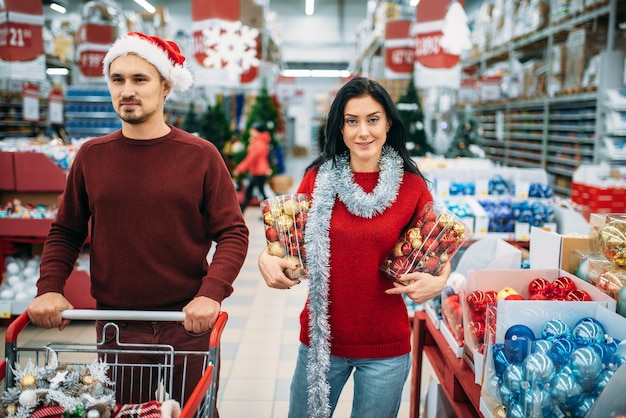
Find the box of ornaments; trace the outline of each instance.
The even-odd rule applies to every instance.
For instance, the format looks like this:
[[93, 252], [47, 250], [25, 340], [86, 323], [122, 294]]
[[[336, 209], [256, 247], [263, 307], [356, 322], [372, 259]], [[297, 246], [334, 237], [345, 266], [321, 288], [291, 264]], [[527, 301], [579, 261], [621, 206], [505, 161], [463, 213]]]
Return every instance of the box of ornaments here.
[[[569, 302], [566, 310], [561, 302], [548, 302], [520, 301], [514, 304], [499, 302], [497, 322], [493, 338], [486, 348], [484, 380], [481, 390], [480, 412], [486, 417], [554, 417], [617, 416], [601, 410], [589, 415], [599, 399], [617, 371], [626, 360], [626, 319], [601, 305], [581, 302]], [[623, 385], [619, 392], [623, 394]]]
[[403, 280], [402, 275], [418, 271], [438, 275], [444, 266], [449, 262], [469, 236], [471, 229], [457, 216], [440, 204], [436, 203], [429, 203], [423, 208], [415, 222], [401, 234], [396, 243], [382, 262], [379, 268], [384, 275], [392, 281], [407, 285], [412, 282]]
[[285, 275], [294, 280], [305, 279], [307, 275], [304, 242], [304, 230], [310, 207], [310, 196], [306, 194], [285, 194], [272, 197], [262, 201], [260, 205], [267, 244], [267, 250], [269, 254], [287, 259], [301, 266], [297, 270], [285, 269]]
[[537, 313], [549, 306], [558, 306], [564, 310], [572, 309], [574, 303], [598, 304], [614, 312], [616, 308], [615, 300], [589, 283], [563, 270], [557, 269], [514, 269], [510, 270], [470, 270], [460, 292], [460, 299], [463, 311], [464, 341], [464, 357], [474, 370], [476, 384], [483, 384], [484, 358], [490, 335], [495, 335], [495, 328], [500, 318], [500, 308], [504, 306], [521, 307], [531, 305]]

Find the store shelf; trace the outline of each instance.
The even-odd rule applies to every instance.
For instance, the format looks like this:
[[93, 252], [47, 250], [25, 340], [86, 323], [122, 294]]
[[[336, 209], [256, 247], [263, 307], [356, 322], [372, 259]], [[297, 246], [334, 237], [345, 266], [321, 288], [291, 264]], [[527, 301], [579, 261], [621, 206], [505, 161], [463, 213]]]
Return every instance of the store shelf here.
[[484, 51], [481, 55], [463, 61], [462, 66], [476, 70], [479, 77], [490, 65], [500, 62], [526, 62], [536, 59], [548, 68], [552, 68], [552, 48], [558, 44], [564, 44], [571, 31], [582, 28], [590, 29], [605, 28], [606, 38], [598, 37], [595, 42], [605, 43], [601, 55], [595, 75], [598, 84], [573, 89], [562, 87], [558, 93], [549, 95], [551, 79], [547, 77], [545, 91], [539, 93], [537, 97], [521, 97], [475, 105], [474, 110], [484, 134], [484, 147], [487, 157], [506, 166], [519, 167], [542, 167], [550, 176], [552, 185], [556, 194], [568, 196], [573, 173], [581, 164], [598, 164], [606, 154], [604, 113], [608, 110], [603, 107], [607, 89], [621, 87], [623, 78], [624, 58], [623, 53], [614, 50], [615, 18], [626, 13], [625, 3], [615, 0], [607, 0], [604, 4], [558, 21], [550, 21], [546, 27], [504, 44]]

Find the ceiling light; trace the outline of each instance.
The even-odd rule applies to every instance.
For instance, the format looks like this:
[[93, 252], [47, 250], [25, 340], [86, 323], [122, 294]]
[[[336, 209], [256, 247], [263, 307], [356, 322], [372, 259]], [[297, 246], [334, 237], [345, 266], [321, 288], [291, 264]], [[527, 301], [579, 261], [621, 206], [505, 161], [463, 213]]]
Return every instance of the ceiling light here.
[[62, 75], [64, 76], [69, 74], [69, 70], [66, 68], [48, 68], [47, 67], [46, 72], [48, 75]]
[[306, 0], [305, 7], [305, 13], [307, 16], [311, 16], [314, 14], [315, 0]]
[[50, 9], [51, 9], [59, 13], [64, 14], [67, 12], [66, 8], [60, 4], [53, 2], [49, 4]]
[[147, 1], [145, 0], [134, 0], [135, 2], [136, 3], [143, 8], [149, 13], [154, 13], [156, 10], [154, 6]]
[[344, 78], [349, 76], [350, 72], [347, 70], [319, 70], [297, 69], [293, 69], [291, 70], [284, 70], [281, 72], [281, 76], [288, 77], [293, 77], [297, 78], [302, 77], [327, 78]]

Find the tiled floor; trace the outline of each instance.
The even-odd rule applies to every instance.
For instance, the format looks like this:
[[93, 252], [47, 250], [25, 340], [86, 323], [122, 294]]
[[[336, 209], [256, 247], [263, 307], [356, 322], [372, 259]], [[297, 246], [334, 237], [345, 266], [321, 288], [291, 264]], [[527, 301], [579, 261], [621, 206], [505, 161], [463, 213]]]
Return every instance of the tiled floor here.
[[[222, 337], [222, 365], [218, 405], [221, 418], [285, 418], [287, 413], [290, 380], [294, 368], [298, 342], [298, 317], [306, 297], [307, 287], [306, 282], [287, 290], [279, 290], [268, 288], [258, 272], [256, 258], [265, 245], [265, 240], [258, 207], [250, 207], [244, 212], [250, 229], [250, 245], [247, 259], [236, 282], [234, 294], [223, 302], [223, 309], [229, 313], [229, 319]], [[75, 322], [59, 335], [57, 330], [49, 331], [28, 327], [23, 333], [17, 343], [40, 346], [49, 341], [84, 339], [90, 340], [93, 336], [93, 324]], [[310, 161], [305, 159], [287, 160], [287, 172], [294, 177], [294, 189], [300, 180], [304, 166]], [[344, 391], [335, 415], [340, 418], [349, 416], [352, 388], [350, 381]], [[409, 418], [410, 379], [403, 390], [403, 401], [399, 417]], [[426, 364], [424, 379], [428, 379], [428, 368]], [[426, 388], [428, 382], [424, 382], [421, 387]], [[0, 337], [4, 337], [5, 327]], [[0, 350], [5, 351], [0, 343]]]

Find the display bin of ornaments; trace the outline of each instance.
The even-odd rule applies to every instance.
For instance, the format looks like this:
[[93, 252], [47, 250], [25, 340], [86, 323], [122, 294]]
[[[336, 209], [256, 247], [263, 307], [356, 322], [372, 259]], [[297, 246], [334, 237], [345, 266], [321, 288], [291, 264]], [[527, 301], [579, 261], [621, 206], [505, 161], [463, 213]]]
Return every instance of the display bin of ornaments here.
[[[30, 301], [35, 297], [37, 290], [37, 282], [39, 278], [39, 256], [29, 257], [21, 257], [9, 256], [6, 260], [6, 264], [2, 282], [0, 286], [0, 318], [9, 318], [14, 315], [18, 315], [25, 311]], [[90, 275], [87, 271], [80, 269], [74, 269], [65, 283], [64, 296], [76, 309], [96, 309], [95, 299], [91, 295]]]
[[519, 301], [515, 303], [498, 303], [498, 317], [493, 341], [487, 348], [483, 385], [481, 389], [480, 412], [486, 417], [585, 417], [598, 397], [611, 382], [611, 377], [626, 359], [626, 324], [626, 319], [601, 305], [570, 301], [565, 309], [562, 302]]
[[543, 304], [558, 304], [563, 311], [572, 308], [571, 303], [585, 303], [600, 305], [614, 312], [616, 308], [616, 300], [589, 283], [561, 269], [512, 269], [510, 270], [470, 270], [459, 294], [463, 313], [464, 339], [464, 358], [474, 370], [476, 384], [483, 384], [485, 350], [489, 342], [489, 336], [494, 334], [494, 330], [498, 320], [500, 307], [511, 303], [514, 308], [519, 302], [537, 304], [536, 311], [540, 312]]
[[526, 199], [514, 198], [506, 196], [494, 196], [492, 197], [482, 197], [477, 200], [487, 214], [488, 220], [487, 236], [493, 236], [501, 238], [505, 240], [522, 241], [529, 241], [531, 228], [532, 226], [544, 228], [557, 231], [555, 211], [550, 202], [544, 199]]

